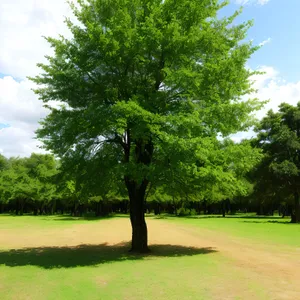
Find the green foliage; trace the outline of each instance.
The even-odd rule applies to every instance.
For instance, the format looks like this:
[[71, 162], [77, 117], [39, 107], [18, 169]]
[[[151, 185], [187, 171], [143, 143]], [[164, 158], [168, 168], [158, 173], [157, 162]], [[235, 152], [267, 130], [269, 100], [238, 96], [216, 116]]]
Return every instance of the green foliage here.
[[0, 172], [2, 172], [4, 170], [8, 168], [8, 161], [4, 156], [0, 154]]
[[[159, 185], [164, 181], [171, 189], [177, 184], [185, 195], [190, 189], [207, 190], [208, 185], [217, 187], [217, 193], [227, 197], [238, 192], [243, 193], [245, 189], [240, 181], [242, 170], [250, 166], [243, 153], [247, 146], [220, 145], [216, 136], [225, 136], [248, 128], [253, 122], [249, 114], [261, 105], [255, 100], [241, 101], [241, 97], [252, 91], [249, 79], [252, 74], [244, 65], [257, 47], [243, 41], [252, 22], [233, 25], [237, 12], [230, 18], [220, 19], [216, 17], [219, 9], [225, 5], [216, 0], [185, 0], [113, 1], [90, 0], [78, 2], [79, 6], [70, 5], [80, 25], [65, 20], [73, 38], [46, 38], [56, 53], [48, 58], [48, 64], [39, 64], [44, 73], [31, 79], [40, 86], [36, 92], [46, 105], [54, 100], [62, 103], [61, 108], [50, 108], [51, 112], [37, 132], [45, 147], [61, 157], [63, 162], [76, 166], [78, 174], [92, 178], [85, 170], [87, 164], [100, 174], [94, 182], [95, 189], [101, 177], [106, 186], [100, 190], [111, 191], [110, 178], [118, 182], [127, 178], [127, 184], [134, 182], [137, 188], [142, 188], [150, 182]], [[229, 162], [233, 155], [237, 156], [234, 162]]]
[[31, 201], [37, 203], [43, 203], [52, 200], [56, 195], [56, 190], [55, 183], [52, 179], [57, 173], [56, 163], [54, 157], [51, 155], [32, 154], [29, 158], [11, 158], [7, 160], [6, 169], [0, 172], [0, 200], [3, 202], [12, 201], [16, 201], [20, 204], [16, 205], [22, 214], [25, 201]]
[[177, 216], [195, 216], [197, 213], [195, 209], [189, 209], [182, 206], [182, 207], [177, 210]]
[[293, 189], [298, 188], [298, 179], [300, 163], [299, 150], [300, 152], [300, 103], [296, 107], [283, 103], [281, 105], [278, 113], [274, 113], [273, 111], [269, 111], [267, 116], [262, 121], [257, 130], [259, 134], [256, 145], [263, 149], [266, 155], [266, 159], [269, 163], [269, 171], [276, 175], [277, 179], [288, 184], [286, 186], [293, 186]]
[[289, 203], [292, 194], [294, 198], [294, 213], [298, 222], [300, 222], [300, 204], [299, 200], [300, 184], [299, 176], [300, 166], [300, 103], [295, 106], [284, 103], [280, 105], [279, 112], [275, 113], [270, 110], [267, 115], [261, 122], [257, 128], [258, 136], [254, 143], [264, 151], [264, 159], [255, 173], [257, 177], [256, 191], [264, 190], [269, 193], [269, 197], [274, 198], [278, 201], [283, 200]]

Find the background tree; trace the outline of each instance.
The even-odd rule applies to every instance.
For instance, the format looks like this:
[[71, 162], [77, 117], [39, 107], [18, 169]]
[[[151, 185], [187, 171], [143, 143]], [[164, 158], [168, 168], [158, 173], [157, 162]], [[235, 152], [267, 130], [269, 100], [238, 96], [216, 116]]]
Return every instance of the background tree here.
[[4, 198], [14, 203], [15, 208], [15, 212], [18, 216], [18, 214], [23, 215], [25, 203], [32, 199], [37, 192], [38, 188], [37, 181], [29, 176], [29, 170], [26, 165], [26, 158], [11, 158], [9, 161], [9, 167], [4, 173], [2, 178], [3, 180], [2, 185], [4, 193]]
[[57, 196], [56, 183], [54, 179], [56, 174], [58, 173], [58, 165], [53, 155], [45, 154], [47, 155], [37, 154], [33, 153], [29, 158], [25, 158], [25, 165], [28, 170], [28, 174], [31, 179], [35, 181], [35, 185], [36, 191], [32, 198], [33, 203], [35, 212], [36, 214], [39, 210], [40, 213], [52, 213], [55, 209]]
[[109, 163], [117, 178], [122, 178], [127, 189], [130, 202], [130, 218], [132, 226], [132, 251], [147, 252], [147, 228], [144, 216], [146, 192], [150, 182], [161, 176], [169, 167], [182, 172], [194, 170], [195, 176], [201, 174], [201, 167], [196, 164], [205, 150], [205, 142], [214, 141], [218, 135], [224, 136], [247, 128], [253, 121], [248, 115], [260, 106], [256, 100], [241, 101], [241, 97], [252, 91], [248, 78], [253, 74], [244, 65], [257, 47], [243, 41], [252, 22], [234, 25], [233, 22], [238, 13], [228, 18], [218, 19], [216, 14], [227, 3], [221, 3], [217, 0], [164, 0], [90, 0], [78, 1], [78, 5], [70, 5], [80, 24], [74, 24], [69, 20], [65, 21], [73, 36], [70, 40], [63, 37], [58, 39], [47, 38], [56, 54], [47, 57], [49, 64], [39, 64], [44, 73], [31, 79], [41, 86], [35, 91], [45, 103], [55, 100], [64, 104], [59, 108], [50, 108], [51, 112], [41, 124], [38, 135], [45, 145], [62, 159], [85, 161], [99, 157]]
[[7, 190], [4, 179], [5, 171], [6, 170], [7, 170], [9, 166], [7, 158], [0, 154], [0, 213], [4, 212], [3, 211], [3, 203], [7, 201], [7, 197], [6, 192]]
[[7, 162], [7, 166], [0, 174], [1, 181], [0, 182], [0, 199], [3, 204], [9, 202], [14, 203], [15, 213], [22, 215], [24, 212], [25, 203], [30, 204], [35, 214], [39, 213], [45, 213], [45, 209], [50, 206], [52, 207], [52, 212], [55, 204], [56, 191], [55, 182], [52, 181], [53, 176], [57, 173], [56, 162], [53, 156], [48, 154], [48, 155], [33, 154], [28, 158], [10, 158]]
[[257, 186], [264, 184], [264, 188], [272, 194], [273, 198], [277, 198], [277, 202], [279, 197], [284, 197], [286, 201], [292, 195], [294, 199], [291, 222], [296, 223], [300, 223], [300, 200], [299, 196], [300, 188], [300, 128], [300, 103], [295, 106], [284, 103], [280, 105], [279, 112], [275, 113], [270, 110], [267, 115], [261, 122], [257, 128], [258, 134], [256, 145], [263, 149], [265, 156], [262, 167], [256, 171], [259, 174]]

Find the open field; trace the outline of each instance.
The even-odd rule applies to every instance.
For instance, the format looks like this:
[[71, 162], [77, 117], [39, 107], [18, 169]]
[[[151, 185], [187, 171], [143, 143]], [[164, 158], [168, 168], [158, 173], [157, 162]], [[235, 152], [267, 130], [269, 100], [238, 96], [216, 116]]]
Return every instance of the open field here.
[[130, 300], [155, 299], [300, 299], [300, 226], [291, 224], [279, 218], [252, 218], [247, 216], [240, 218], [157, 218], [151, 217], [147, 218], [152, 253], [146, 256], [132, 255], [127, 252], [131, 231], [128, 218], [123, 216], [98, 220], [88, 220], [72, 218], [66, 216], [54, 217], [26, 217], [0, 216], [0, 294], [2, 299], [126, 299]]

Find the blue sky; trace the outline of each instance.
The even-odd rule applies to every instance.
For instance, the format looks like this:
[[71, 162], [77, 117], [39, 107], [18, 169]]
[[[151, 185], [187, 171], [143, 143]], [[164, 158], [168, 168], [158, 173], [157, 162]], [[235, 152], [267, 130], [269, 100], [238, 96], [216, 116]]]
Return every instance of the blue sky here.
[[[300, 80], [300, 20], [299, 16], [300, 8], [300, 0], [270, 0], [264, 5], [260, 5], [252, 3], [244, 5], [243, 11], [242, 15], [238, 17], [237, 21], [240, 22], [247, 20], [254, 20], [254, 26], [249, 30], [248, 35], [250, 39], [254, 39], [255, 44], [270, 38], [272, 40], [253, 55], [249, 63], [252, 68], [262, 65], [270, 65], [279, 71], [282, 77], [288, 81], [296, 81]], [[223, 9], [222, 13], [226, 15], [235, 11], [240, 5], [233, 3]]]
[[[36, 66], [36, 62], [44, 62], [44, 54], [52, 54], [49, 46], [41, 36], [56, 36], [60, 34], [68, 37], [69, 33], [63, 21], [65, 16], [71, 16], [69, 7], [64, 0], [0, 0], [0, 39], [1, 43], [0, 52], [0, 152], [7, 156], [27, 156], [34, 152], [40, 152], [34, 131], [39, 127], [38, 121], [48, 113], [32, 91], [33, 85], [25, 76], [35, 76], [39, 71]], [[243, 13], [236, 19], [238, 23], [248, 20], [254, 20], [254, 26], [248, 31], [248, 39], [253, 39], [255, 45], [265, 42], [264, 46], [252, 56], [247, 65], [252, 69], [264, 71], [265, 75], [253, 77], [254, 86], [258, 91], [256, 97], [262, 100], [271, 100], [256, 116], [261, 119], [270, 108], [275, 110], [282, 101], [295, 105], [300, 99], [300, 19], [298, 15], [300, 11], [300, 0], [232, 0], [230, 4], [220, 12], [220, 16], [230, 15], [244, 3]], [[249, 137], [249, 133], [240, 133], [232, 137], [237, 141], [245, 137]]]

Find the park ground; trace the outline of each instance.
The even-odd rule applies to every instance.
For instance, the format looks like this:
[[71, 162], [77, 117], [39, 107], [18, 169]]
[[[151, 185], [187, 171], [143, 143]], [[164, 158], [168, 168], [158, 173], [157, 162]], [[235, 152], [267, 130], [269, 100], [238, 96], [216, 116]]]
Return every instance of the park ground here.
[[198, 218], [148, 217], [149, 241], [152, 252], [147, 255], [134, 255], [127, 252], [131, 231], [128, 217], [120, 216], [104, 219], [84, 219], [65, 216], [45, 217], [24, 216], [20, 217], [8, 216], [0, 216], [0, 295], [1, 300], [14, 299], [56, 299], [139, 300], [232, 299], [300, 299], [300, 227], [278, 217], [268, 218], [257, 218], [253, 216], [243, 216], [224, 218], [202, 216]]

